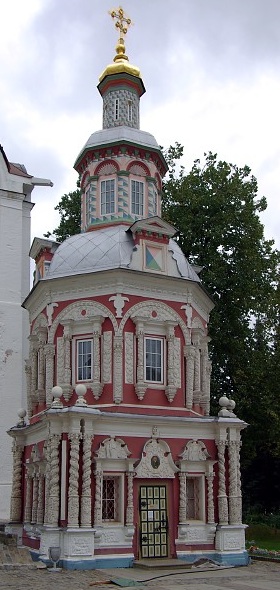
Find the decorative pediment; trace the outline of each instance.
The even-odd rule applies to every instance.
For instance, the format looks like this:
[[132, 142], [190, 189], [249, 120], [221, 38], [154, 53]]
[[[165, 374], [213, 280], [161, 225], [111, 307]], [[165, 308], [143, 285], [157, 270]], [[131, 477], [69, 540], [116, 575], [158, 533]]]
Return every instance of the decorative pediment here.
[[204, 461], [210, 457], [210, 456], [205, 445], [202, 441], [198, 441], [192, 440], [187, 443], [183, 452], [180, 456], [182, 459], [190, 461]]
[[175, 478], [175, 473], [179, 471], [174, 462], [168, 445], [164, 440], [152, 438], [145, 443], [141, 459], [138, 465], [135, 469], [136, 477], [141, 478]]
[[158, 216], [155, 216], [139, 220], [134, 223], [130, 228], [130, 229], [133, 234], [137, 233], [148, 232], [159, 234], [166, 236], [171, 237], [175, 234], [177, 230], [170, 224], [164, 221]]
[[96, 454], [99, 459], [105, 459], [103, 458], [114, 459], [125, 459], [131, 454], [126, 444], [122, 439], [114, 437], [110, 437], [101, 442], [100, 446]]

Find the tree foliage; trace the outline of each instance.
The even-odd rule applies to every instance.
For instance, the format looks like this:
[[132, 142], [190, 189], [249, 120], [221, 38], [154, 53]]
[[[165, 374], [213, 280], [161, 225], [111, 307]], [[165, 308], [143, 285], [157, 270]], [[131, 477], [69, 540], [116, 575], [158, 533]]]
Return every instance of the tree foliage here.
[[45, 235], [48, 239], [52, 234], [58, 242], [62, 242], [69, 236], [79, 233], [81, 229], [81, 192], [79, 188], [74, 191], [63, 195], [55, 208], [60, 214], [60, 222], [57, 228], [50, 232], [49, 230]]

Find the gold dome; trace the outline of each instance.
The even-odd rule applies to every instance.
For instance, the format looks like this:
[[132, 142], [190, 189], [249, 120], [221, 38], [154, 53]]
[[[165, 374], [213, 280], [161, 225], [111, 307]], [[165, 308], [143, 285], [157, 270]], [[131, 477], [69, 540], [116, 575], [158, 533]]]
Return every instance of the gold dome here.
[[125, 47], [123, 38], [120, 38], [116, 47], [116, 55], [114, 58], [114, 63], [109, 64], [102, 73], [99, 78], [100, 83], [106, 76], [114, 74], [125, 73], [141, 78], [141, 76], [139, 68], [129, 63], [129, 59], [125, 53]]

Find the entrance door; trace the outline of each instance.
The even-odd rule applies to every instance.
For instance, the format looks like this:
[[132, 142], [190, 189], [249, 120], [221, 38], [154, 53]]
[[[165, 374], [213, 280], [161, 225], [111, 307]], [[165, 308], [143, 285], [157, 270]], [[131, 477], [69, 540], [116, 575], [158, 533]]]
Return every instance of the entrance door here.
[[167, 501], [166, 486], [162, 485], [150, 485], [148, 486], [140, 486], [139, 501], [140, 523], [140, 545], [142, 558], [156, 558], [168, 556], [168, 529], [167, 506]]

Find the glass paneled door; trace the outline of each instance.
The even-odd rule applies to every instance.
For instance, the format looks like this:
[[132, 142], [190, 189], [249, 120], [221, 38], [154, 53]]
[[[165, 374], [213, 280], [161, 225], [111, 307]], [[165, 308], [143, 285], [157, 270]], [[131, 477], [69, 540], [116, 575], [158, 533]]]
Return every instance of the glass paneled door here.
[[139, 497], [140, 527], [140, 546], [142, 558], [151, 558], [168, 557], [168, 527], [167, 504], [167, 495], [166, 486], [162, 485], [149, 485], [147, 486], [140, 486]]

